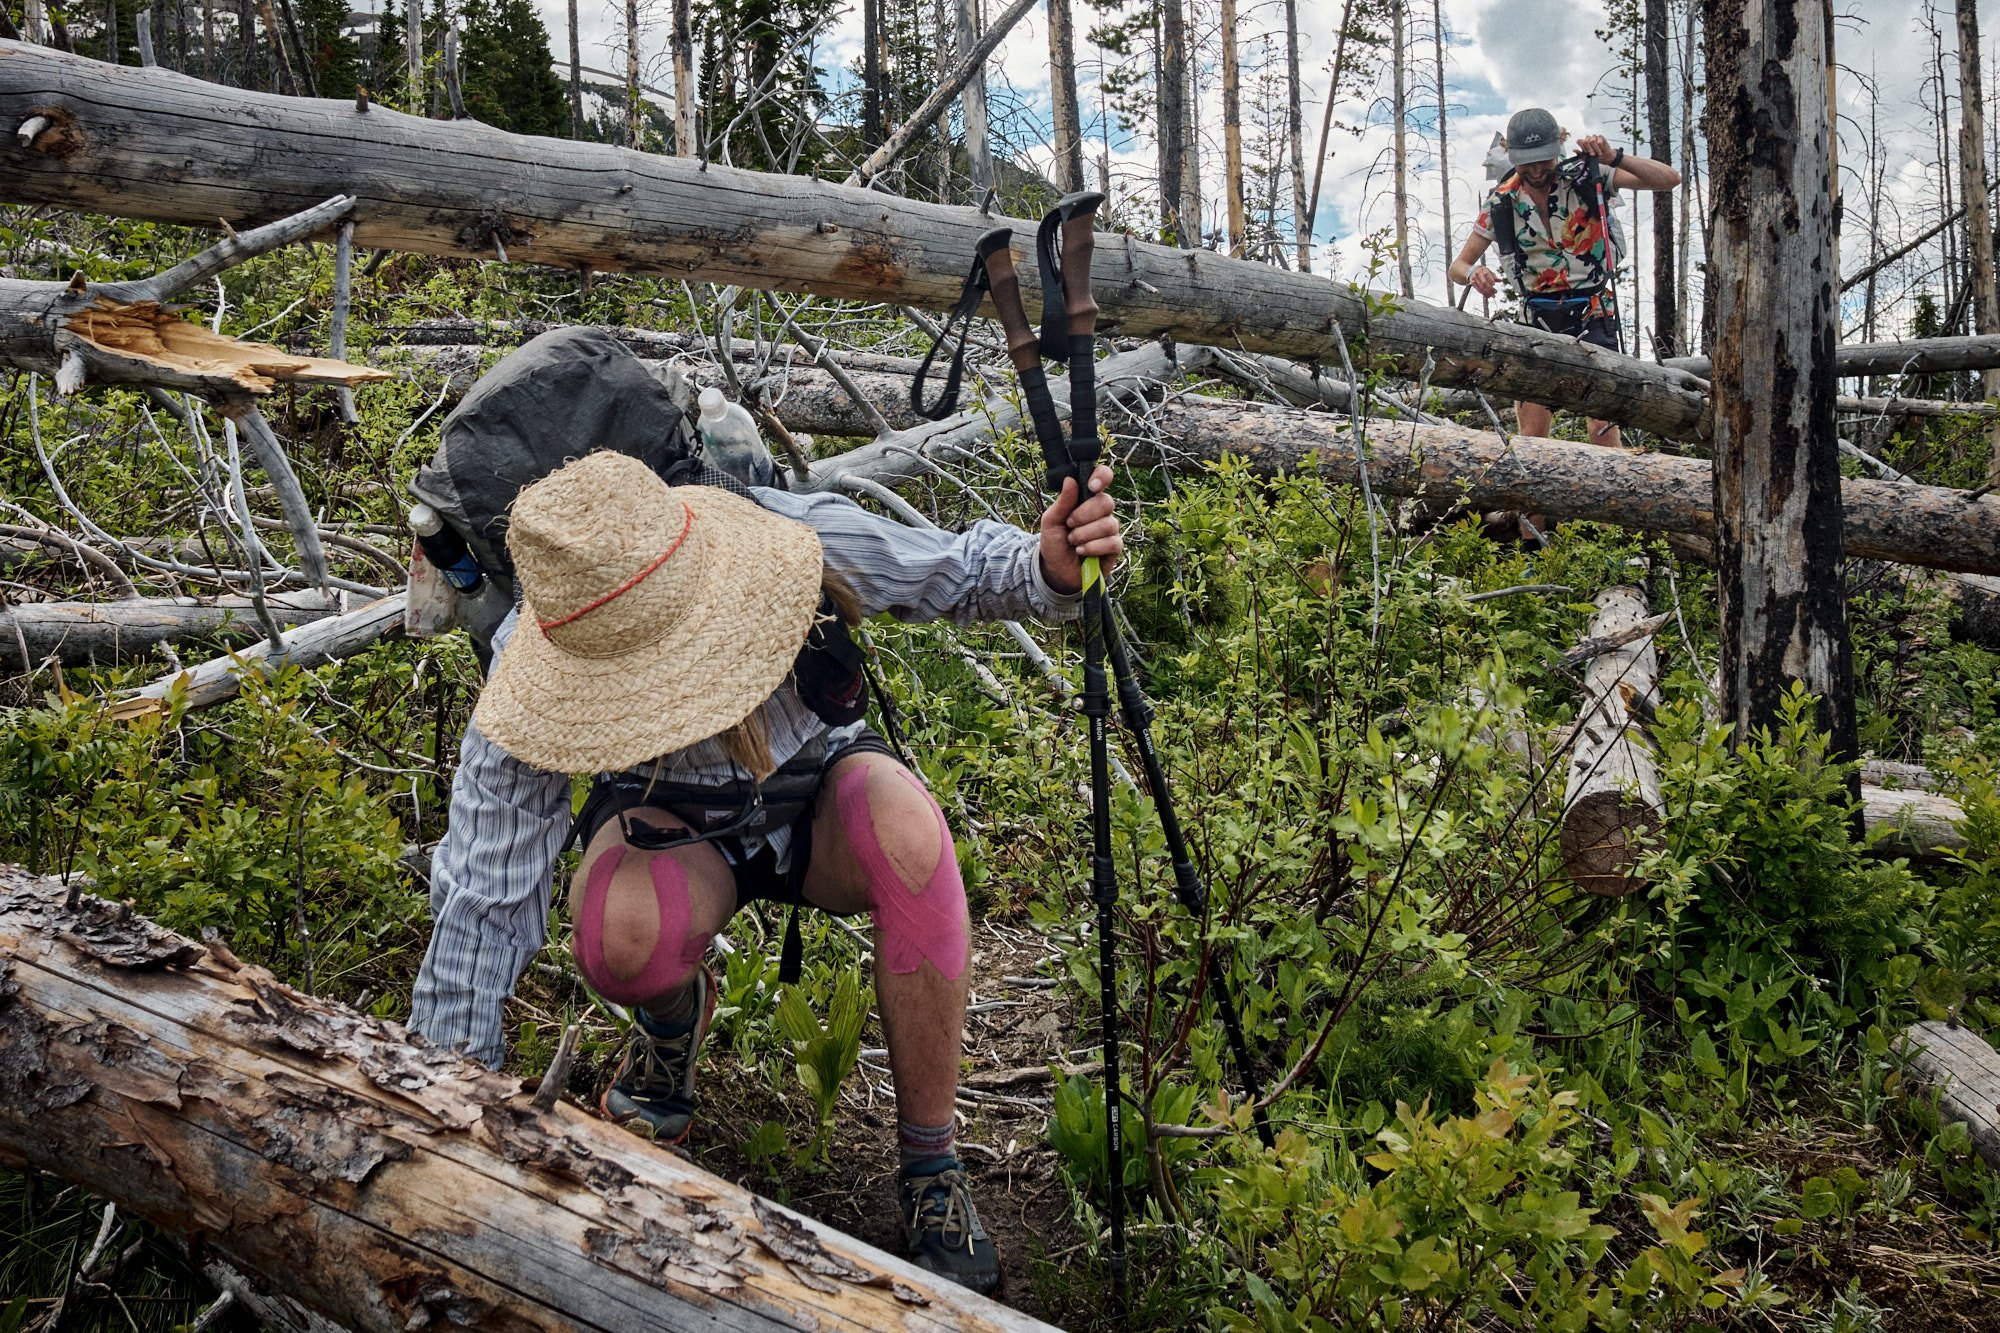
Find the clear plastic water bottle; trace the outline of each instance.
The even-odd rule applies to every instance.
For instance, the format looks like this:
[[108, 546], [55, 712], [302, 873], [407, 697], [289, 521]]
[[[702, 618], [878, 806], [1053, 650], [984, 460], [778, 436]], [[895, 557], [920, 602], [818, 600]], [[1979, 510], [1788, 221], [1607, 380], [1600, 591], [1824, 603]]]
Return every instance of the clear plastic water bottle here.
[[419, 503], [409, 511], [408, 521], [426, 557], [446, 581], [463, 593], [470, 593], [478, 589], [484, 578], [484, 571], [460, 535], [444, 523], [442, 517], [429, 504]]
[[775, 462], [750, 413], [742, 405], [729, 403], [719, 388], [703, 388], [698, 398], [699, 414], [698, 426], [707, 456], [714, 465], [748, 485], [770, 487], [776, 484]]

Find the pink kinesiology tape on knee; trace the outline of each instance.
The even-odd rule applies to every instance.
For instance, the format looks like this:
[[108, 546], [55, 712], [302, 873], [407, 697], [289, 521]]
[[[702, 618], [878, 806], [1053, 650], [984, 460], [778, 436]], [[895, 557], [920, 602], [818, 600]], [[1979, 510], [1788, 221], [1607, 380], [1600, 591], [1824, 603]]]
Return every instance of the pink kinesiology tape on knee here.
[[922, 795], [937, 821], [940, 841], [939, 861], [922, 887], [906, 883], [882, 848], [867, 791], [870, 768], [860, 765], [841, 775], [835, 792], [842, 823], [868, 878], [876, 922], [882, 938], [883, 962], [891, 973], [907, 975], [928, 959], [946, 979], [958, 979], [966, 965], [969, 941], [966, 897], [949, 830], [939, 807], [913, 776], [897, 768], [896, 774]]
[[679, 989], [700, 963], [710, 936], [692, 932], [689, 881], [683, 867], [670, 854], [652, 854], [649, 869], [657, 901], [659, 924], [653, 952], [639, 973], [622, 979], [613, 974], [605, 960], [603, 943], [605, 908], [611, 882], [628, 849], [615, 844], [600, 856], [589, 873], [574, 935], [574, 957], [586, 981], [599, 995], [614, 1003], [632, 1005], [658, 998]]

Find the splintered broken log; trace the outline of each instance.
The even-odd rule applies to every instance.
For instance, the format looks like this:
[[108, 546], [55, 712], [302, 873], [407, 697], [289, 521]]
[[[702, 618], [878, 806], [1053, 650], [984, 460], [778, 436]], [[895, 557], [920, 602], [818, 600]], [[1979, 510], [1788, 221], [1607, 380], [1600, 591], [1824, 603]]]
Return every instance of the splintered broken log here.
[[[115, 66], [21, 43], [0, 43], [0, 192], [5, 200], [202, 226], [264, 220], [342, 192], [357, 195], [354, 244], [605, 272], [632, 271], [946, 311], [955, 302], [978, 237], [1003, 218], [861, 189], [594, 144], [511, 135], [481, 124], [420, 119], [379, 106], [281, 97], [179, 77], [169, 71]], [[1523, 397], [1678, 438], [1699, 434], [1707, 404], [1694, 376], [1521, 325], [1492, 322], [1448, 308], [1384, 297], [1304, 273], [1126, 238], [1098, 245], [1095, 294], [1104, 328], [1337, 364], [1345, 340], [1360, 338], [1364, 372], [1384, 368], [1442, 385], [1479, 385], [1497, 397]], [[1033, 265], [1022, 268], [1023, 295], [1033, 317], [1042, 299]], [[1036, 232], [1033, 222], [1012, 221], [1021, 245]], [[24, 140], [17, 128], [39, 117], [44, 126]]]
[[1966, 1124], [1975, 1150], [1992, 1166], [2000, 1169], [2000, 1053], [1974, 1030], [1951, 1023], [1925, 1020], [1906, 1029], [1901, 1046], [1909, 1058], [1909, 1071], [1916, 1081], [1935, 1090], [1940, 1120]]
[[1641, 883], [1633, 873], [1648, 837], [1664, 820], [1658, 772], [1650, 741], [1637, 724], [1658, 705], [1658, 660], [1650, 634], [1625, 639], [1625, 632], [1650, 620], [1644, 594], [1634, 586], [1616, 586], [1600, 592], [1588, 634], [1591, 642], [1625, 641], [1592, 656], [1584, 670], [1585, 696], [1572, 737], [1560, 837], [1564, 865], [1576, 885], [1597, 896], [1616, 897], [1632, 892]]
[[[1672, 533], [1713, 534], [1714, 522], [1710, 464], [1696, 459], [1477, 431], [1462, 427], [1375, 423], [1368, 433], [1367, 469], [1374, 491], [1489, 509], [1507, 509]], [[1845, 551], [1852, 555], [1975, 574], [2000, 575], [2000, 496], [1912, 484], [1861, 479], [1842, 482]], [[1270, 472], [1314, 470], [1328, 480], [1353, 486], [1359, 479], [1360, 452], [1345, 418], [1181, 397], [1152, 408], [1146, 422], [1150, 437], [1183, 460], [1200, 461], [1237, 453]]]
[[337, 194], [292, 216], [229, 239], [166, 272], [138, 281], [94, 283], [79, 277], [68, 283], [0, 279], [0, 365], [53, 374], [61, 392], [73, 392], [86, 384], [128, 384], [195, 393], [239, 410], [282, 383], [357, 385], [391, 379], [389, 373], [332, 359], [293, 355], [275, 347], [246, 343], [212, 332], [166, 306], [171, 297], [251, 257], [325, 229], [353, 210], [354, 199]]
[[[173, 645], [196, 639], [248, 642], [263, 635], [249, 598], [227, 597], [204, 601], [187, 598], [135, 598], [112, 602], [17, 603], [0, 609], [0, 667], [29, 670], [52, 658], [67, 666], [118, 663], [143, 655], [162, 645]], [[316, 592], [267, 595], [266, 604], [279, 624], [305, 624], [338, 614], [338, 602]], [[20, 660], [24, 644], [28, 659]]]
[[365, 1333], [458, 1327], [509, 1333], [677, 1329], [1022, 1332], [1049, 1327], [751, 1194], [570, 1105], [538, 1110], [520, 1082], [409, 1036], [400, 1026], [303, 994], [229, 954], [166, 931], [119, 904], [84, 895], [68, 907], [61, 883], [0, 867], [0, 1162], [77, 1182], [341, 1327]]

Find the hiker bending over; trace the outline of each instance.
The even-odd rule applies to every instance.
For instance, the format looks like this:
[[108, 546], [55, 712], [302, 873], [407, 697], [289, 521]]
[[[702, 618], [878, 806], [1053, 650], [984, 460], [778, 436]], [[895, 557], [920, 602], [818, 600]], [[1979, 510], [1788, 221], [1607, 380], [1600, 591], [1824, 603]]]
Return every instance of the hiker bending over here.
[[[1680, 174], [1668, 165], [1613, 149], [1602, 135], [1585, 135], [1576, 140], [1577, 156], [1562, 159], [1563, 134], [1550, 112], [1534, 107], [1511, 117], [1505, 136], [1508, 163], [1514, 168], [1488, 195], [1473, 231], [1449, 270], [1450, 279], [1490, 297], [1499, 289], [1499, 274], [1478, 262], [1497, 241], [1502, 268], [1521, 297], [1530, 320], [1544, 329], [1618, 351], [1622, 349], [1614, 286], [1617, 262], [1609, 214], [1612, 196], [1618, 189], [1666, 191], [1679, 185]], [[1545, 438], [1550, 432], [1552, 412], [1544, 405], [1517, 403], [1519, 432]], [[1592, 418], [1589, 439], [1594, 443], [1618, 446], [1621, 434], [1615, 424]]]
[[[694, 1064], [716, 1004], [716, 983], [702, 963], [709, 941], [749, 899], [872, 915], [877, 992], [899, 1111], [901, 1222], [912, 1261], [982, 1291], [998, 1284], [997, 1256], [976, 1215], [954, 1147], [954, 1111], [968, 983], [969, 917], [951, 834], [937, 803], [860, 718], [866, 694], [842, 623], [885, 612], [907, 621], [1075, 616], [1085, 555], [1114, 565], [1123, 549], [1106, 466], [1097, 468], [1081, 505], [1072, 479], [1032, 533], [986, 520], [959, 534], [914, 529], [871, 514], [843, 497], [752, 489], [753, 501], [712, 486], [669, 486], [641, 461], [597, 451], [521, 492], [507, 538], [524, 600], [495, 638], [496, 663], [468, 726], [431, 887], [436, 929], [416, 984], [412, 1025], [434, 1042], [464, 1046], [489, 1065], [503, 1058], [502, 1003], [544, 939], [555, 857], [573, 837], [584, 851], [569, 891], [577, 968], [594, 991], [634, 1014], [623, 1056], [600, 1105], [611, 1119], [665, 1143], [686, 1138], [694, 1109]], [[571, 773], [596, 775], [580, 813], [571, 819]]]

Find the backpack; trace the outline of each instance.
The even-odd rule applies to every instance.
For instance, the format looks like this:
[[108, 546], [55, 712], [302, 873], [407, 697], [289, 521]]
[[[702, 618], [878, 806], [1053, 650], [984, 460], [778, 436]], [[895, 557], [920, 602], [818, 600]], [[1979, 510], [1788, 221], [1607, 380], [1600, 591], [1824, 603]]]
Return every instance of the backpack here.
[[[690, 414], [693, 388], [675, 367], [653, 368], [602, 328], [582, 326], [546, 331], [501, 359], [446, 417], [436, 453], [417, 470], [410, 487], [464, 543], [485, 577], [475, 594], [447, 594], [453, 619], [469, 632], [483, 670], [490, 668], [492, 636], [519, 597], [506, 542], [509, 514], [518, 492], [586, 453], [607, 449], [638, 458], [670, 484], [713, 485], [751, 499], [745, 482], [713, 465], [704, 454]], [[820, 615], [792, 668], [802, 699], [830, 726], [846, 725], [865, 716], [869, 697], [861, 650], [823, 597]], [[421, 584], [437, 588], [436, 572], [420, 559], [412, 570], [412, 598]]]
[[[1558, 175], [1570, 185], [1591, 218], [1604, 224], [1607, 238], [1609, 265], [1606, 287], [1615, 291], [1616, 262], [1624, 255], [1624, 240], [1621, 227], [1607, 206], [1605, 171], [1595, 160], [1579, 154], [1563, 161], [1558, 167]], [[1488, 220], [1508, 274], [1518, 291], [1526, 296], [1525, 257], [1516, 233], [1516, 221], [1511, 208], [1490, 209]]]

